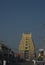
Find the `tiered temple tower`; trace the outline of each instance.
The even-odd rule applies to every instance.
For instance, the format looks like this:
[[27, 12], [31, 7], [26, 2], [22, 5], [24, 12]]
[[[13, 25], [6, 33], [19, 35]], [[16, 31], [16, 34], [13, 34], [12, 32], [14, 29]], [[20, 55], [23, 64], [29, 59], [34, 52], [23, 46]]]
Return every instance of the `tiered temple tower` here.
[[32, 34], [31, 33], [29, 34], [24, 34], [23, 32], [22, 37], [22, 39], [21, 39], [19, 47], [19, 51], [20, 57], [26, 59], [26, 60], [30, 60], [30, 58], [33, 58], [35, 53], [35, 48], [34, 43], [32, 38]]

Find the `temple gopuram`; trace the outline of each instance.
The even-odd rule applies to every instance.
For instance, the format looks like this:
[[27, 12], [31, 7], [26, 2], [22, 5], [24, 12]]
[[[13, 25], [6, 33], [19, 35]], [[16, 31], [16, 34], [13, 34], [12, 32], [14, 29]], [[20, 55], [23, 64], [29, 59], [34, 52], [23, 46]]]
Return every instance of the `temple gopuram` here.
[[32, 34], [30, 32], [29, 34], [27, 33], [28, 34], [23, 33], [22, 35], [22, 39], [21, 39], [19, 47], [19, 51], [20, 57], [24, 59], [29, 60], [32, 58], [34, 58], [35, 54], [35, 47], [34, 42], [32, 36]]

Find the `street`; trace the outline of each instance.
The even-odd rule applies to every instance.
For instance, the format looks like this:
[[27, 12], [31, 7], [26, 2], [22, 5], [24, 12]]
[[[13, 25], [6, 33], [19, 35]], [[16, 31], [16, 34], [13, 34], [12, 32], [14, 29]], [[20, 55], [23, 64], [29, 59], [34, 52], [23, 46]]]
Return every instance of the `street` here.
[[[26, 62], [17, 64], [15, 65], [33, 65], [35, 64], [32, 62]], [[45, 65], [45, 64], [44, 64], [41, 62], [34, 65], [44, 65]]]

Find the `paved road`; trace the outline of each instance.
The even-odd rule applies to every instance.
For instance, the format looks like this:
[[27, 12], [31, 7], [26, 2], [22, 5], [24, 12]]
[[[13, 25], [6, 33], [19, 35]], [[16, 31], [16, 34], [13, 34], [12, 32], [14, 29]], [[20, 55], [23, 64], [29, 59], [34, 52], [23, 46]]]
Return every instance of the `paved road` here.
[[35, 65], [33, 63], [29, 62], [24, 62], [20, 63], [15, 64], [17, 65]]
[[25, 62], [23, 63], [19, 64], [21, 65], [33, 65], [33, 63], [29, 62]]
[[[17, 65], [35, 65], [31, 62], [25, 62], [24, 63], [20, 63]], [[41, 63], [37, 63], [39, 64], [35, 64], [38, 65], [44, 65]]]

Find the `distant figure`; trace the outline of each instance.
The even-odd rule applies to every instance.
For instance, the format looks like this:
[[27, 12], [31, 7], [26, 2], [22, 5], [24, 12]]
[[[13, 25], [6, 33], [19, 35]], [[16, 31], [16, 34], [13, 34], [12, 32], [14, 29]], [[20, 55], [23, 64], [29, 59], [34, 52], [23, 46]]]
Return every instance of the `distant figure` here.
[[6, 65], [6, 60], [3, 60], [3, 65]]
[[32, 62], [33, 60], [34, 65], [36, 65], [36, 60], [33, 59]]

